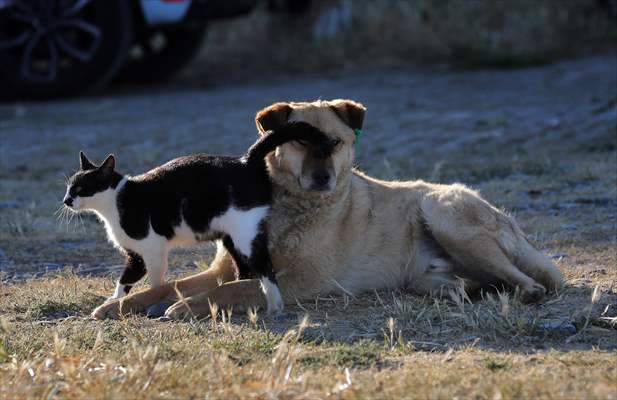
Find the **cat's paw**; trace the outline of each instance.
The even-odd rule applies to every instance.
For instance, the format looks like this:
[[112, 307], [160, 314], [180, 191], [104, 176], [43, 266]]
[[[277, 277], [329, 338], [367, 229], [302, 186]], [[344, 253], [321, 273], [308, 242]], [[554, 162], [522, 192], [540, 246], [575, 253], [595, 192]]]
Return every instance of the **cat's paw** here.
[[91, 313], [91, 317], [98, 320], [107, 319], [118, 319], [120, 316], [120, 302], [116, 300], [112, 301], [108, 301], [104, 303], [98, 307]]
[[281, 298], [280, 297], [272, 300], [268, 298], [267, 313], [269, 315], [276, 315], [281, 314], [284, 308], [284, 304]]
[[277, 314], [283, 311], [284, 305], [278, 285], [272, 282], [269, 278], [263, 277], [261, 280], [261, 287], [263, 292], [266, 299], [267, 307], [267, 314]]
[[169, 318], [169, 319], [178, 321], [187, 320], [194, 316], [191, 311], [184, 302], [177, 302], [172, 305], [165, 310], [164, 318]]
[[166, 310], [173, 304], [175, 303], [171, 302], [162, 302], [153, 305], [147, 308], [146, 312], [146, 316], [149, 318], [159, 318], [164, 316]]

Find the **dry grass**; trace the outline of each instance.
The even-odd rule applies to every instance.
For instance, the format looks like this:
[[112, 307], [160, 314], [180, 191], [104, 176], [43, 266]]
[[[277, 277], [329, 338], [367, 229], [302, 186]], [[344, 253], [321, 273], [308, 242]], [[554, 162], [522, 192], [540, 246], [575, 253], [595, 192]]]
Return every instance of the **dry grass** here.
[[[324, 298], [289, 308], [283, 321], [223, 313], [222, 318], [180, 323], [161, 322], [133, 316], [119, 321], [92, 321], [86, 315], [109, 292], [110, 280], [67, 275], [3, 288], [0, 300], [2, 315], [0, 347], [0, 396], [7, 398], [167, 398], [207, 396], [213, 398], [438, 398], [443, 397], [502, 398], [571, 398], [575, 397], [614, 398], [617, 390], [616, 335], [614, 321], [616, 296], [603, 288], [594, 295], [589, 286], [575, 283], [580, 274], [568, 273], [572, 285], [540, 306], [523, 306], [510, 294], [500, 292], [472, 302], [460, 293], [453, 293], [449, 299], [437, 300], [415, 297], [401, 292], [368, 294], [357, 298]], [[541, 321], [556, 316], [571, 321], [579, 328], [577, 334], [542, 330]], [[610, 287], [617, 277], [614, 271], [597, 283], [602, 287]], [[596, 249], [597, 258], [614, 257], [609, 249]]]
[[[557, 262], [568, 278], [568, 287], [535, 307], [520, 304], [515, 293], [486, 293], [472, 300], [458, 291], [441, 300], [420, 298], [401, 291], [368, 293], [358, 297], [327, 297], [289, 307], [281, 318], [264, 318], [260, 314], [239, 315], [225, 311], [213, 318], [189, 322], [159, 322], [135, 315], [119, 321], [92, 321], [87, 314], [112, 291], [113, 277], [85, 277], [66, 272], [54, 277], [1, 286], [0, 299], [0, 398], [173, 398], [184, 397], [241, 398], [579, 398], [617, 398], [617, 261], [615, 233], [602, 231], [614, 208], [583, 204], [557, 216], [550, 216], [551, 205], [583, 198], [615, 198], [608, 184], [616, 179], [614, 165], [588, 158], [596, 174], [586, 186], [565, 190], [566, 182], [580, 176], [581, 171], [575, 168], [560, 176], [544, 173], [534, 180], [534, 189], [548, 192], [541, 201], [532, 199], [528, 210], [517, 213], [521, 224], [541, 246], [559, 257]], [[495, 178], [479, 183], [488, 197], [509, 209], [530, 201], [521, 199], [521, 182], [511, 177]], [[26, 236], [10, 240], [3, 234], [3, 243], [19, 259]], [[30, 252], [46, 232], [24, 221], [22, 231], [32, 233]], [[574, 218], [579, 226], [576, 231], [564, 231], [563, 225]], [[87, 220], [79, 233], [96, 232], [93, 221]], [[93, 250], [72, 249], [73, 257], [84, 257]], [[97, 232], [95, 249], [108, 247]], [[564, 329], [546, 326], [548, 320], [565, 324]], [[60, 240], [70, 239], [75, 232], [66, 228]], [[191, 252], [177, 255], [175, 261], [197, 256]], [[54, 252], [37, 250], [34, 255], [41, 259]], [[103, 256], [107, 250], [87, 256]], [[536, 210], [537, 203], [549, 205]]]

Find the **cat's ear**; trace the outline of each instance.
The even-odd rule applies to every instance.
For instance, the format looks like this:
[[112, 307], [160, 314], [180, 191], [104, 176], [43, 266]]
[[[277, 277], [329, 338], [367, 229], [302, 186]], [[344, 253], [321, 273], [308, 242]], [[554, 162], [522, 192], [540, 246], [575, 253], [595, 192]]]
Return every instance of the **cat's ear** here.
[[91, 170], [96, 168], [96, 167], [86, 156], [83, 152], [84, 151], [80, 151], [79, 156], [80, 154], [80, 166], [81, 170]]
[[115, 158], [113, 154], [109, 154], [105, 160], [103, 162], [99, 168], [102, 172], [108, 173], [113, 172], [115, 167]]

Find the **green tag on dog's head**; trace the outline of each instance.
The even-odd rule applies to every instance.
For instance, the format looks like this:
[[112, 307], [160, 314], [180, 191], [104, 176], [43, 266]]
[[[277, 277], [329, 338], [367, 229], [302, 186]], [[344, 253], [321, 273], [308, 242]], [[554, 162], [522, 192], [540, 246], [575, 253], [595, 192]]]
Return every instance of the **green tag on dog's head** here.
[[359, 143], [359, 139], [363, 132], [361, 129], [357, 128], [355, 128], [354, 131], [356, 137], [355, 144], [357, 144]]

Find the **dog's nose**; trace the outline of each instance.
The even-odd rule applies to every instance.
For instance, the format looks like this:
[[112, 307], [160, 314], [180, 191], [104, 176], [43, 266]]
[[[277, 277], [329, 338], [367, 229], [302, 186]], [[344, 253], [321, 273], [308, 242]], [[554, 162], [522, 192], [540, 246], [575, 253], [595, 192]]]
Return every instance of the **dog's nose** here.
[[70, 206], [69, 207], [73, 205], [73, 198], [67, 196], [67, 197], [64, 198], [63, 202], [66, 206]]
[[325, 186], [328, 184], [330, 177], [328, 171], [324, 170], [317, 170], [312, 174], [313, 182], [318, 186]]

